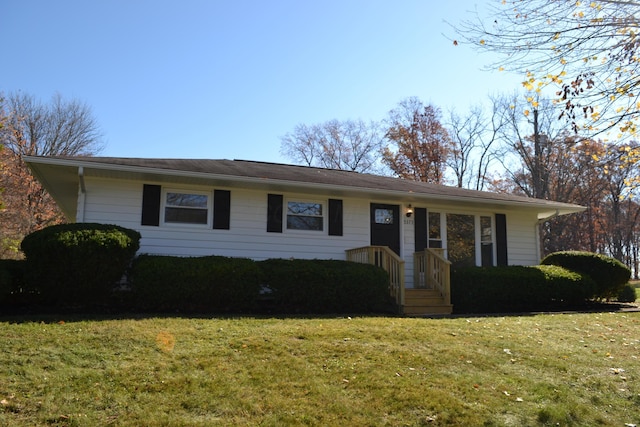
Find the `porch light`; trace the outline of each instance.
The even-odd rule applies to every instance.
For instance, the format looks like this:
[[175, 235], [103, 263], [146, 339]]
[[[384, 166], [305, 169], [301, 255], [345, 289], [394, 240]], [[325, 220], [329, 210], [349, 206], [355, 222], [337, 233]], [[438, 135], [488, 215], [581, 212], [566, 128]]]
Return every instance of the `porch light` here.
[[410, 203], [407, 207], [406, 212], [406, 217], [409, 218], [411, 217], [413, 213], [413, 209], [411, 204]]

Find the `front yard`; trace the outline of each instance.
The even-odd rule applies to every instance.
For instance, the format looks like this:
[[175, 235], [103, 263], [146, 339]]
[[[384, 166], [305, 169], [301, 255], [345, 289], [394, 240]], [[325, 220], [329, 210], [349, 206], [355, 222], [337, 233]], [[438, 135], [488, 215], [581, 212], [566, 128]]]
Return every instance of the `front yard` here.
[[444, 319], [421, 319], [382, 317], [342, 318], [142, 318], [81, 320], [72, 318], [6, 319], [0, 322], [2, 345], [0, 364], [0, 424], [8, 426], [84, 426], [103, 425], [124, 426], [299, 425], [322, 426], [335, 425], [444, 426], [511, 425], [515, 426], [548, 425], [611, 425], [640, 424], [640, 313], [598, 313]]

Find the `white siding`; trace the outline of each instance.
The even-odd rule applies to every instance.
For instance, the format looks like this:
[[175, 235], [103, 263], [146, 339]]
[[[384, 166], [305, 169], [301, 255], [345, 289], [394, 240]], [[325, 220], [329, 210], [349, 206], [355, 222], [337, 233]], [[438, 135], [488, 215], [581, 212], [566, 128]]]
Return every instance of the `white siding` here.
[[507, 212], [506, 218], [507, 226], [507, 239], [508, 261], [508, 265], [534, 265], [540, 262], [536, 240], [537, 236], [536, 228], [537, 220], [536, 215], [531, 213], [515, 212]]
[[[323, 199], [303, 194], [275, 192], [284, 196], [285, 200], [315, 200], [323, 202], [326, 216], [328, 198], [343, 199], [343, 236], [328, 236], [326, 223], [322, 232], [286, 230], [286, 224], [282, 233], [270, 233], [266, 232], [267, 210], [267, 191], [231, 188], [215, 188], [231, 191], [230, 230], [176, 226], [140, 226], [143, 184], [161, 184], [152, 182], [135, 182], [87, 177], [84, 207], [84, 222], [110, 223], [137, 230], [142, 234], [140, 253], [188, 256], [218, 255], [244, 257], [256, 259], [276, 258], [345, 259], [345, 249], [370, 245], [370, 228], [369, 217], [371, 200], [327, 195]], [[506, 214], [508, 258], [509, 264], [531, 265], [539, 262], [536, 243], [535, 213], [515, 211], [499, 211]], [[400, 204], [401, 219], [401, 255], [405, 259], [407, 287], [413, 286], [414, 218], [406, 218], [405, 213], [406, 204], [395, 201], [375, 200], [376, 203]], [[424, 207], [433, 211], [459, 213], [461, 208], [446, 205], [428, 206], [414, 203], [414, 207]], [[172, 188], [180, 188], [213, 192], [214, 188], [193, 186], [189, 187], [168, 185]], [[463, 212], [471, 214], [494, 215], [490, 210], [474, 211], [470, 207]]]
[[[327, 232], [328, 224], [325, 223], [323, 232], [285, 230], [281, 233], [270, 233], [266, 232], [267, 208], [267, 192], [236, 189], [231, 189], [230, 230], [222, 230], [174, 225], [140, 226], [143, 183], [101, 179], [86, 179], [85, 222], [110, 223], [137, 230], [142, 234], [140, 253], [191, 256], [216, 255], [246, 257], [257, 259], [276, 258], [345, 259], [345, 249], [369, 245], [369, 201], [354, 199], [343, 199], [343, 236], [329, 236]], [[316, 198], [304, 194], [284, 193], [285, 200], [316, 200], [324, 203], [325, 213], [328, 208], [327, 202], [330, 197]], [[215, 188], [189, 187], [193, 190], [211, 191]]]

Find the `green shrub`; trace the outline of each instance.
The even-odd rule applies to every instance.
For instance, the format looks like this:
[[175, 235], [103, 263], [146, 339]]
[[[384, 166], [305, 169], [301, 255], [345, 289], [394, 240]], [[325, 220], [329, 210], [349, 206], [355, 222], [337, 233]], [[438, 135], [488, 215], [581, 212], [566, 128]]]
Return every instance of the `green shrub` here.
[[626, 284], [626, 285], [622, 287], [617, 296], [617, 301], [626, 303], [635, 302], [637, 298], [636, 291], [636, 290], [632, 285], [628, 284]]
[[452, 303], [456, 313], [483, 313], [533, 311], [540, 311], [558, 307], [562, 307], [584, 303], [593, 293], [595, 284], [588, 276], [556, 266], [510, 266], [506, 267], [470, 267], [452, 271], [451, 282]]
[[381, 268], [370, 265], [336, 260], [269, 259], [258, 263], [265, 274], [265, 280], [268, 291], [264, 296], [270, 300], [272, 309], [281, 313], [356, 313], [390, 311], [393, 307], [390, 301], [388, 275]]
[[9, 304], [14, 305], [24, 303], [27, 298], [31, 293], [25, 287], [24, 282], [25, 260], [4, 259], [0, 259], [0, 304]]
[[542, 260], [541, 264], [546, 265], [557, 265], [573, 271], [577, 271], [590, 276], [596, 284], [596, 288], [593, 297], [600, 298], [608, 298], [615, 297], [625, 284], [629, 281], [631, 274], [631, 270], [615, 258], [589, 252], [571, 251], [557, 252], [549, 255]]
[[7, 302], [9, 298], [13, 291], [13, 278], [11, 273], [6, 263], [7, 260], [0, 260], [0, 304]]
[[44, 304], [60, 306], [71, 306], [102, 305], [107, 304], [115, 283], [122, 277], [139, 247], [140, 234], [136, 231], [114, 225], [86, 223], [74, 223], [51, 226], [30, 234], [23, 239], [21, 247], [26, 256], [26, 269], [25, 280], [29, 286], [39, 291]]
[[130, 281], [135, 302], [137, 307], [145, 310], [160, 311], [211, 312], [236, 312], [254, 309], [262, 281], [262, 274], [255, 262], [249, 259], [214, 256], [200, 257], [182, 257], [142, 255], [134, 260], [130, 274]]

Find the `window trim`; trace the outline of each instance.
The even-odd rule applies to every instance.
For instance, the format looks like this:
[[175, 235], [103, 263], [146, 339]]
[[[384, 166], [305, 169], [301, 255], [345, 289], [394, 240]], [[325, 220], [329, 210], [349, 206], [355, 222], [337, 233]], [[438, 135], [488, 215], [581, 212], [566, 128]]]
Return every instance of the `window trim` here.
[[[165, 188], [163, 185], [160, 210], [160, 225], [167, 227], [174, 227], [197, 228], [206, 229], [212, 227], [213, 197], [213, 192], [211, 191], [196, 190], [183, 188]], [[167, 193], [176, 193], [185, 194], [202, 195], [207, 197], [207, 212], [206, 216], [207, 220], [206, 223], [169, 222], [166, 221], [165, 216], [167, 207], [172, 207], [172, 205], [167, 206]], [[185, 210], [190, 208], [181, 207]]]
[[471, 214], [467, 212], [456, 209], [449, 209], [440, 207], [431, 209], [426, 207], [426, 247], [431, 248], [430, 244], [432, 239], [430, 239], [429, 232], [430, 223], [429, 218], [429, 214], [439, 214], [440, 218], [440, 231], [441, 237], [440, 241], [445, 251], [445, 255], [448, 260], [449, 242], [447, 215], [451, 214], [466, 215], [471, 215], [474, 219], [474, 227], [475, 245], [474, 249], [475, 259], [475, 266], [482, 266], [482, 242], [481, 218], [486, 217], [490, 219], [491, 225], [491, 240], [486, 242], [492, 244], [492, 266], [500, 265], [498, 258], [498, 245], [496, 213], [488, 211], [475, 212]]
[[[290, 233], [311, 233], [316, 234], [318, 233], [327, 234], [328, 201], [326, 200], [291, 197], [285, 197], [283, 205], [283, 231]], [[289, 228], [288, 223], [288, 218], [289, 214], [288, 211], [289, 203], [300, 203], [319, 204], [323, 214], [316, 216], [307, 215], [305, 216], [316, 218], [322, 218], [322, 227], [320, 230], [310, 229], [301, 229]]]

